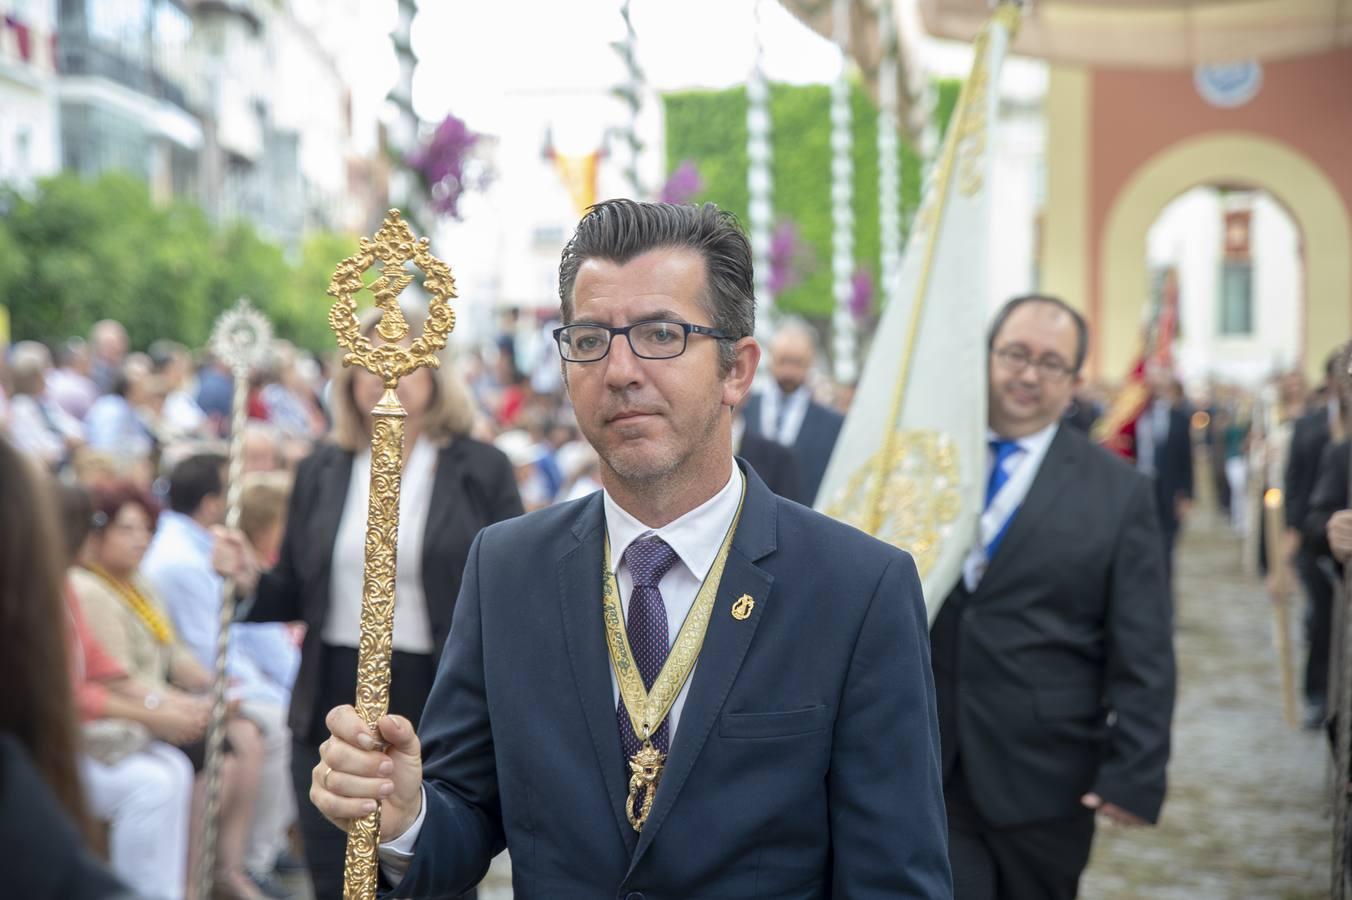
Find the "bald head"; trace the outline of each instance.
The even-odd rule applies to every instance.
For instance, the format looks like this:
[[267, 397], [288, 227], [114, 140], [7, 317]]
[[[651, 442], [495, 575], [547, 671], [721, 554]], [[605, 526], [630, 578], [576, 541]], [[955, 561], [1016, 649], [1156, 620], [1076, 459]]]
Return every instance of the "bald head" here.
[[805, 382], [815, 360], [815, 336], [808, 326], [792, 323], [780, 329], [772, 339], [770, 348], [771, 364], [771, 373], [782, 392], [787, 395], [799, 389]]
[[106, 362], [116, 364], [121, 362], [129, 350], [129, 340], [125, 329], [117, 320], [105, 319], [96, 323], [91, 330], [90, 342], [95, 355]]

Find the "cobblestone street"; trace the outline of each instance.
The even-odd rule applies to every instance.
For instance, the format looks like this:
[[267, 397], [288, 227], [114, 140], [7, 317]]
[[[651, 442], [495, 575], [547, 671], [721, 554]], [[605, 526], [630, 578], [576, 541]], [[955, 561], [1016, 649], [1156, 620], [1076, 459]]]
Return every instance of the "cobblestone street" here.
[[[1283, 722], [1271, 606], [1258, 577], [1242, 574], [1240, 542], [1220, 526], [1207, 526], [1185, 534], [1178, 553], [1178, 605], [1176, 643], [1179, 665], [1179, 694], [1175, 712], [1169, 790], [1160, 827], [1153, 829], [1100, 828], [1081, 894], [1086, 898], [1127, 898], [1292, 900], [1328, 896], [1330, 823], [1325, 795], [1326, 751], [1321, 733], [1294, 730]], [[1304, 662], [1298, 609], [1290, 617], [1298, 661]]]

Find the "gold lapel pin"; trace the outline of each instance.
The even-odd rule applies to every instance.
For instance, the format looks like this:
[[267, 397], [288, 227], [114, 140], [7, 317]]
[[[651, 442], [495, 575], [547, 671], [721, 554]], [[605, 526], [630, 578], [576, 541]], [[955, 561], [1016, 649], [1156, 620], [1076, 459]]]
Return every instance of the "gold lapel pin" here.
[[739, 621], [743, 621], [749, 618], [754, 608], [755, 602], [753, 598], [748, 594], [743, 594], [733, 605], [731, 610], [733, 618]]

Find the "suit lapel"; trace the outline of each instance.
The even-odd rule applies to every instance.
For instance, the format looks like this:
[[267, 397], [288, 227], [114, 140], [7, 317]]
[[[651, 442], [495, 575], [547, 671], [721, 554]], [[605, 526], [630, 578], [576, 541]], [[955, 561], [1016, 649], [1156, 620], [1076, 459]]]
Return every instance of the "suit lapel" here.
[[1072, 465], [1076, 456], [1075, 442], [1069, 426], [1063, 424], [1058, 429], [1023, 502], [1015, 512], [1008, 529], [978, 588], [978, 593], [990, 583], [992, 576], [996, 575], [1012, 561], [1019, 558], [1018, 547], [1035, 534], [1048, 508], [1062, 490], [1073, 478]]
[[[754, 564], [776, 548], [777, 499], [754, 472], [742, 465], [748, 486], [745, 504], [720, 583], [710, 621], [651, 812], [631, 861], [630, 873], [654, 839], [681, 792], [734, 683], [761, 620], [767, 612], [774, 577]], [[744, 620], [735, 619], [731, 612], [733, 604], [745, 594], [754, 600], [750, 616]]]
[[602, 496], [598, 491], [584, 504], [573, 529], [576, 544], [559, 559], [558, 572], [565, 641], [572, 672], [616, 823], [628, 850], [633, 851], [638, 837], [627, 821], [623, 803], [628, 790], [624, 782], [625, 763], [622, 757], [601, 605], [604, 524]]

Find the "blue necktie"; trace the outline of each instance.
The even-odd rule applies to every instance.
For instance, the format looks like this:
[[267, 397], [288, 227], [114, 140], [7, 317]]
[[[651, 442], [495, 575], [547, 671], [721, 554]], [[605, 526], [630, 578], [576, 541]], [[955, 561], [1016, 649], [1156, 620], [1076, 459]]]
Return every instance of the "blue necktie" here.
[[[996, 455], [989, 479], [985, 499], [985, 508], [988, 509], [998, 493], [1010, 477], [1006, 467], [1007, 462], [1022, 449], [1017, 441], [1006, 439], [996, 439], [989, 442], [992, 452]], [[993, 557], [1013, 518], [1012, 513], [1001, 525], [999, 530], [986, 547], [986, 557], [989, 561]]]

